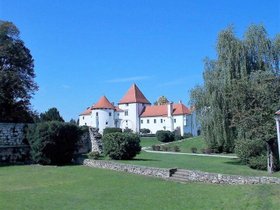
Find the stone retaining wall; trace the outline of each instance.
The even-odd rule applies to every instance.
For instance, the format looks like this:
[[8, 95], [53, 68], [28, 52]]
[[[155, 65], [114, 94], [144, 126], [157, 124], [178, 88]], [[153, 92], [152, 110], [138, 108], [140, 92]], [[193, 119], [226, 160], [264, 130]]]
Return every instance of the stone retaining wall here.
[[184, 178], [186, 181], [201, 182], [207, 183], [222, 184], [280, 184], [280, 178], [274, 177], [264, 177], [266, 176], [260, 177], [248, 176], [228, 175], [215, 173], [211, 173], [199, 171], [186, 170], [182, 170], [184, 174]]
[[172, 172], [172, 169], [157, 168], [141, 166], [132, 165], [119, 163], [114, 162], [110, 161], [97, 160], [87, 159], [80, 159], [76, 162], [78, 163], [86, 166], [100, 168], [109, 169], [119, 171], [129, 172], [130, 173], [143, 175], [150, 176], [158, 177], [163, 178], [169, 178]]
[[20, 123], [0, 123], [0, 162], [11, 163], [19, 162], [23, 162], [28, 161], [30, 148], [27, 141], [25, 137], [25, 132], [24, 130], [26, 126], [26, 124]]

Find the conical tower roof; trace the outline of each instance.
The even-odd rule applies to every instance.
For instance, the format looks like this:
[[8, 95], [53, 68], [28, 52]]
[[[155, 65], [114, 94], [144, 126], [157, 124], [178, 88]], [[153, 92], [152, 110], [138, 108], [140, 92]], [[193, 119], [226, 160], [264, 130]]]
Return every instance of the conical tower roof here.
[[94, 105], [93, 105], [92, 109], [115, 109], [115, 108], [109, 101], [106, 97], [107, 96], [102, 96], [98, 102]]
[[150, 103], [146, 98], [144, 95], [137, 86], [136, 84], [133, 84], [129, 89], [122, 99], [120, 100], [119, 104], [134, 103], [139, 103], [150, 104]]

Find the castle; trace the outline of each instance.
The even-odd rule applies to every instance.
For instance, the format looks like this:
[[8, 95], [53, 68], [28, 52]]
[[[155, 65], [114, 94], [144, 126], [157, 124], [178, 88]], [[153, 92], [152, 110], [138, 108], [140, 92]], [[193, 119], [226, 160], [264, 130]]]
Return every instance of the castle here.
[[85, 125], [98, 128], [100, 133], [103, 133], [103, 129], [107, 127], [115, 127], [123, 129], [130, 129], [139, 134], [140, 129], [149, 129], [153, 134], [160, 130], [167, 130], [172, 131], [177, 130], [182, 136], [185, 133], [190, 133], [195, 136], [200, 134], [199, 127], [196, 122], [196, 118], [195, 111], [188, 109], [182, 102], [176, 103], [170, 103], [163, 105], [151, 105], [151, 104], [137, 86], [136, 84], [133, 84], [116, 106], [107, 99], [106, 96], [102, 96], [98, 102], [85, 110], [84, 112], [79, 115], [79, 125], [81, 126]]

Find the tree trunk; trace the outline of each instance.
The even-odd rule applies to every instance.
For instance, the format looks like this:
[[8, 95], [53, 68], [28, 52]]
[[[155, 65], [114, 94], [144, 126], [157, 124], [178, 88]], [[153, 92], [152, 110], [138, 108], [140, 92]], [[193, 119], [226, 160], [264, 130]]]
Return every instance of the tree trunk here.
[[273, 154], [271, 146], [268, 142], [267, 145], [267, 169], [268, 173], [271, 173], [269, 174], [273, 173], [274, 170], [272, 169], [274, 168], [273, 165]]

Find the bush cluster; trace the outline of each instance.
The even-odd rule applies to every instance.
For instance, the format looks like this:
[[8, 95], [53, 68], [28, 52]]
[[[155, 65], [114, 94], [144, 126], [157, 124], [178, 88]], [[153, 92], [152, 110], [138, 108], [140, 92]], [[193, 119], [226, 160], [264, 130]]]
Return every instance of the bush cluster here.
[[183, 137], [184, 139], [193, 137], [193, 134], [191, 133], [184, 133]]
[[54, 165], [61, 165], [71, 163], [74, 153], [76, 146], [76, 144], [79, 139], [81, 132], [79, 128], [75, 124], [66, 123], [55, 121], [51, 121], [47, 122], [44, 122], [32, 125], [29, 126], [27, 133], [27, 139], [30, 145], [31, 149], [31, 157], [34, 162], [45, 165], [49, 164]]
[[88, 152], [88, 157], [91, 159], [95, 159], [96, 160], [100, 158], [100, 153], [96, 151], [94, 151], [89, 153]]
[[143, 134], [148, 134], [152, 131], [149, 130], [151, 129], [144, 128], [140, 129], [140, 133]]
[[156, 136], [158, 140], [158, 141], [165, 142], [171, 142], [175, 140], [175, 136], [173, 132], [162, 130], [160, 130], [156, 132]]
[[108, 155], [111, 159], [120, 160], [126, 160], [131, 159], [141, 152], [141, 148], [140, 143], [140, 139], [138, 135], [131, 133], [121, 133], [118, 132], [114, 133], [110, 133], [103, 136], [102, 141], [103, 141], [104, 155]]
[[108, 127], [103, 130], [103, 135], [109, 134], [110, 133], [114, 133], [119, 132], [117, 133], [122, 133], [122, 129], [120, 128], [110, 127]]
[[174, 146], [166, 145], [152, 145], [152, 150], [157, 151], [167, 151], [180, 152], [180, 150], [179, 146], [175, 145]]

